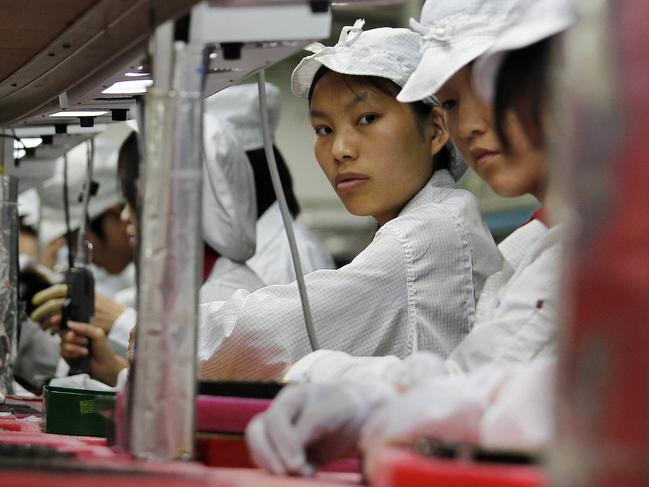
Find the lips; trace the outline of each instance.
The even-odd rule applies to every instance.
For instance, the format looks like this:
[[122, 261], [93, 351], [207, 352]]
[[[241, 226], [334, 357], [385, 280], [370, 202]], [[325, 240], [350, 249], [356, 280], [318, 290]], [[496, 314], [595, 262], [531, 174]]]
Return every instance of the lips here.
[[346, 172], [348, 173], [342, 173], [336, 176], [335, 180], [335, 184], [336, 190], [340, 193], [351, 191], [366, 183], [370, 179], [366, 176], [358, 173]]
[[471, 158], [475, 163], [476, 169], [487, 164], [492, 161], [492, 160], [501, 153], [499, 151], [495, 151], [482, 148], [475, 148], [470, 151]]

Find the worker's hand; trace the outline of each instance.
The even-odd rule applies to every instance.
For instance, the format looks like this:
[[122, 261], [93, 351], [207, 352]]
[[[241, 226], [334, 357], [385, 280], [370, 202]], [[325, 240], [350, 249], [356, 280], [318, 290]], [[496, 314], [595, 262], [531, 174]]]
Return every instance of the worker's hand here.
[[377, 452], [384, 446], [412, 446], [419, 438], [426, 437], [456, 443], [478, 443], [481, 419], [492, 400], [495, 392], [506, 378], [504, 370], [488, 367], [466, 375], [440, 375], [420, 384], [405, 394], [391, 400], [375, 411], [368, 419], [361, 433], [360, 446], [364, 453], [365, 471], [371, 481], [374, 471], [374, 463]]
[[68, 292], [68, 288], [67, 284], [56, 284], [35, 294], [32, 300], [32, 304], [37, 307], [30, 316], [33, 321], [39, 323], [44, 330], [56, 330], [60, 326], [61, 318], [61, 309]]
[[[30, 317], [33, 321], [40, 323], [42, 328], [46, 330], [58, 330], [61, 323], [61, 309], [68, 292], [68, 288], [67, 284], [57, 284], [34, 295], [32, 302], [37, 307]], [[91, 319], [91, 324], [100, 328], [108, 335], [114, 323], [126, 307], [108, 298], [100, 293], [95, 293], [95, 312]]]
[[392, 388], [379, 383], [371, 387], [349, 383], [326, 384], [307, 383], [286, 387], [274, 401], [267, 411], [253, 418], [246, 429], [246, 437], [251, 456], [257, 465], [277, 474], [288, 474], [309, 475], [314, 473], [315, 468], [355, 453], [360, 429], [370, 411], [394, 393]]
[[126, 309], [125, 306], [111, 299], [100, 293], [95, 292], [95, 309], [94, 314], [91, 319], [91, 324], [100, 328], [108, 335], [110, 332], [114, 323]]
[[126, 361], [114, 353], [103, 330], [95, 326], [69, 321], [68, 325], [69, 329], [61, 332], [61, 355], [67, 362], [71, 359], [87, 356], [89, 352], [87, 346], [90, 340], [91, 344], [90, 376], [111, 386], [116, 386], [118, 373], [129, 365]]
[[136, 329], [136, 326], [134, 326], [129, 333], [129, 342], [128, 344], [127, 357], [130, 364], [133, 360], [135, 351]]

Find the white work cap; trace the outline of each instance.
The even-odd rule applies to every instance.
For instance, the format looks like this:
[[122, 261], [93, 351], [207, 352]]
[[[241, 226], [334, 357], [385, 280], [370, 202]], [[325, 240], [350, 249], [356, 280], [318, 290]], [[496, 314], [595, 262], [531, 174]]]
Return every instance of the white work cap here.
[[410, 27], [421, 35], [421, 59], [418, 66], [397, 97], [400, 102], [411, 102], [424, 99], [436, 93], [448, 79], [491, 47], [497, 36], [514, 21], [519, 11], [518, 6], [522, 0], [427, 0], [423, 7], [420, 22], [410, 19]]
[[250, 163], [244, 150], [235, 134], [237, 129], [226, 121], [206, 113], [204, 117], [204, 145], [205, 151], [203, 159], [202, 231], [204, 241], [221, 255], [237, 262], [244, 262], [254, 255], [256, 250], [256, 223], [257, 215], [254, 176]]
[[[259, 107], [258, 84], [243, 84], [229, 87], [205, 99], [204, 106], [204, 111], [216, 117], [227, 121], [236, 127], [236, 136], [245, 151], [258, 149], [264, 146]], [[278, 124], [281, 104], [279, 88], [271, 83], [266, 83], [266, 92], [269, 120], [271, 134], [274, 134]]]
[[[293, 72], [291, 80], [292, 91], [295, 95], [307, 98], [315, 75], [322, 65], [337, 73], [360, 76], [374, 76], [389, 79], [402, 88], [420, 61], [419, 44], [420, 36], [408, 29], [387, 27], [362, 31], [365, 20], [359, 19], [351, 26], [343, 27], [337, 45], [326, 47], [320, 43], [309, 44], [305, 49], [314, 53], [302, 59]], [[433, 104], [435, 100], [431, 98], [425, 101]]]
[[[131, 129], [124, 123], [108, 124], [104, 131], [95, 136], [95, 149], [93, 173], [93, 180], [99, 184], [98, 191], [90, 200], [88, 210], [88, 219], [93, 220], [114, 206], [124, 201], [118, 186], [117, 169], [117, 159], [120, 146]], [[39, 229], [40, 244], [45, 246], [65, 234], [66, 230], [63, 194], [63, 177], [64, 159], [60, 158], [56, 160], [57, 165], [55, 175], [44, 183], [39, 192], [41, 203], [41, 223]], [[75, 230], [80, 227], [82, 216], [82, 204], [79, 199], [87, 179], [87, 141], [76, 146], [68, 152], [68, 196], [70, 215], [70, 229]]]
[[25, 191], [24, 191], [18, 195], [18, 214], [22, 224], [28, 226], [36, 228], [38, 225], [40, 210], [40, 200], [36, 188], [31, 188]]
[[528, 0], [521, 7], [521, 13], [515, 23], [501, 33], [490, 48], [474, 63], [472, 78], [475, 90], [489, 103], [493, 103], [496, 79], [502, 60], [507, 52], [529, 46], [546, 38], [564, 31], [574, 25], [577, 20], [577, 15], [571, 0]]

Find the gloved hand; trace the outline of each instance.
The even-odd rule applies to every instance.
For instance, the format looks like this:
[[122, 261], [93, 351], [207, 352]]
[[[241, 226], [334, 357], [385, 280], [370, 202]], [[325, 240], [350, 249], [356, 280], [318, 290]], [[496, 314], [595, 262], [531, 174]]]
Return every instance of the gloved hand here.
[[361, 433], [360, 445], [365, 455], [365, 472], [372, 480], [375, 456], [382, 447], [389, 445], [413, 445], [418, 438], [429, 437], [451, 442], [477, 443], [479, 436], [480, 422], [496, 390], [507, 379], [504, 370], [488, 367], [476, 371], [467, 375], [440, 375], [420, 384], [407, 393], [386, 403], [369, 417]]
[[[43, 329], [58, 330], [61, 323], [61, 309], [68, 292], [68, 288], [67, 284], [57, 284], [34, 295], [32, 301], [33, 305], [38, 306], [33, 312], [30, 317], [33, 321], [40, 323]], [[107, 335], [110, 331], [114, 323], [126, 308], [126, 307], [99, 293], [95, 293], [95, 311], [90, 323], [104, 330]]]
[[537, 359], [531, 363], [519, 366], [499, 392], [494, 403], [485, 414], [480, 425], [480, 444], [486, 448], [536, 452], [547, 446], [551, 440], [554, 428], [555, 371], [556, 358]]
[[61, 332], [61, 356], [66, 360], [86, 356], [88, 352], [87, 343], [92, 341], [90, 367], [90, 376], [112, 387], [116, 385], [118, 375], [121, 370], [128, 367], [128, 363], [113, 351], [108, 341], [105, 333], [101, 328], [91, 325], [73, 322], [68, 322], [69, 330]]
[[251, 456], [257, 465], [277, 474], [312, 475], [317, 467], [348, 456], [356, 451], [359, 432], [364, 421], [372, 410], [395, 393], [391, 387], [380, 383], [369, 384], [337, 383], [307, 383], [288, 386], [279, 394], [267, 411], [255, 417], [246, 428], [246, 437]]

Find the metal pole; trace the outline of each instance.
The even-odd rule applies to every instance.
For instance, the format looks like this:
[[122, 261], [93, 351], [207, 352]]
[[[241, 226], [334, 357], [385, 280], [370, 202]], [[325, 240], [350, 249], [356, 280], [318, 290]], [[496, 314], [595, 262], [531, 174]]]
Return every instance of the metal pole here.
[[[198, 296], [203, 247], [200, 237], [202, 158], [202, 92], [206, 62], [204, 46], [190, 43], [175, 42], [172, 56], [165, 50], [172, 49], [170, 29], [164, 25], [156, 34], [153, 73], [162, 73], [145, 97], [145, 122], [146, 130], [142, 179], [143, 193], [140, 226], [137, 347], [134, 368], [132, 375], [129, 449], [138, 458], [161, 460], [191, 459], [193, 455], [195, 398], [197, 370], [196, 359], [198, 321]], [[172, 71], [157, 65], [172, 59]], [[169, 72], [173, 73], [173, 80], [165, 78]]]

